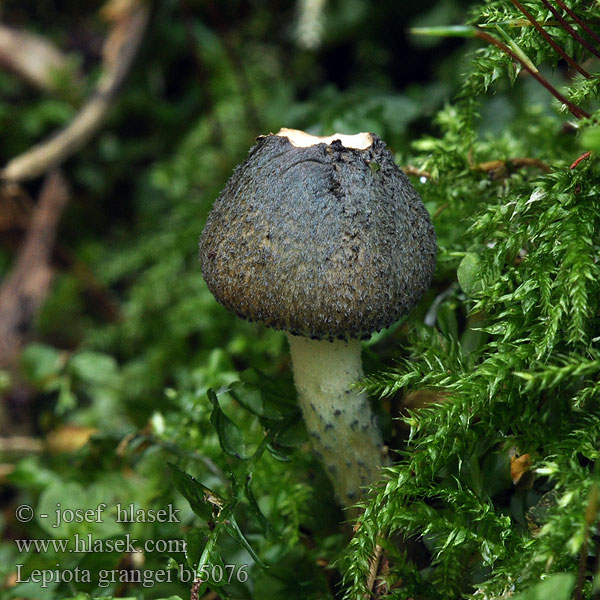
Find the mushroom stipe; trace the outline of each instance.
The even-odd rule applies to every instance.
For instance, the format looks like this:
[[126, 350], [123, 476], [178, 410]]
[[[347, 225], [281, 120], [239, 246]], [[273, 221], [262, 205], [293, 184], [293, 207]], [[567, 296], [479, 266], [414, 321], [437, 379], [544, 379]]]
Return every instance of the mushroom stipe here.
[[208, 286], [219, 302], [240, 316], [288, 332], [298, 398], [315, 451], [321, 455], [340, 503], [347, 506], [360, 497], [363, 487], [376, 480], [382, 462], [382, 437], [365, 396], [352, 386], [363, 376], [360, 339], [365, 339], [408, 313], [430, 286], [437, 251], [435, 234], [427, 211], [405, 174], [395, 164], [393, 155], [376, 135], [367, 133], [351, 135], [337, 134], [321, 138], [295, 130], [283, 129], [278, 133], [260, 137], [244, 162], [238, 166], [213, 206], [200, 241], [201, 270]]

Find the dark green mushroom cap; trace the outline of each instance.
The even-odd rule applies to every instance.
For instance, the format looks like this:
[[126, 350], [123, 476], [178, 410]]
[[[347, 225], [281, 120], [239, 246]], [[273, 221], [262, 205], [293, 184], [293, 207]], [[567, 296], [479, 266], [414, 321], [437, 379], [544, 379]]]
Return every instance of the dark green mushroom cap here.
[[410, 311], [430, 285], [436, 258], [436, 236], [427, 211], [405, 174], [398, 168], [384, 142], [374, 134], [366, 135], [371, 144], [364, 149], [347, 148], [338, 140], [301, 147], [292, 144], [286, 135], [270, 135], [259, 138], [244, 162], [238, 166], [213, 206], [200, 240], [200, 255], [202, 272], [207, 285], [218, 301], [241, 317], [298, 335], [318, 339], [368, 338], [372, 333], [388, 326]]

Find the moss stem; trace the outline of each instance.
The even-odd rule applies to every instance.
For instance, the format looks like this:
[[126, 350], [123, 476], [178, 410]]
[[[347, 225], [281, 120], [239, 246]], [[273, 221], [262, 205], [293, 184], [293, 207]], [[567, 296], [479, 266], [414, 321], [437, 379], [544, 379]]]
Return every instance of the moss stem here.
[[363, 376], [360, 342], [356, 340], [331, 342], [323, 340], [316, 340], [288, 334], [296, 387], [299, 401], [314, 450], [322, 461], [333, 484], [336, 495], [342, 505], [347, 506], [356, 502], [361, 494], [361, 488], [373, 482], [378, 476], [378, 471], [383, 462], [382, 439], [375, 417], [364, 394], [350, 387]]

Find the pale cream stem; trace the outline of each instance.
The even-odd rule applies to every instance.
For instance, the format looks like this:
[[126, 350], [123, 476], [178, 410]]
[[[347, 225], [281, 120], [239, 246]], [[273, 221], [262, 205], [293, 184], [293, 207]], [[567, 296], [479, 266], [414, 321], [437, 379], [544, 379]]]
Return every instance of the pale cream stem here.
[[363, 487], [375, 481], [383, 461], [382, 438], [374, 415], [365, 394], [350, 386], [363, 376], [361, 356], [361, 345], [358, 340], [336, 341], [315, 340], [288, 334], [295, 381], [299, 401], [314, 450], [322, 461], [333, 484], [337, 498], [345, 506], [351, 505], [359, 499]]

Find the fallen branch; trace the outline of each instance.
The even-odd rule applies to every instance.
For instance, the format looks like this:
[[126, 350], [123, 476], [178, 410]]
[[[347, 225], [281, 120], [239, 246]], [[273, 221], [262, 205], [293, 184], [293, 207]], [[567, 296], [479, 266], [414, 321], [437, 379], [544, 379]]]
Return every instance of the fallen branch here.
[[4, 233], [16, 230], [26, 230], [29, 226], [30, 219], [29, 215], [33, 209], [33, 202], [24, 188], [18, 184], [12, 183], [4, 183], [0, 188], [0, 206], [2, 207], [0, 211], [0, 233]]
[[73, 68], [68, 56], [46, 39], [38, 35], [13, 28], [0, 24], [0, 65], [14, 73], [32, 85], [46, 92], [57, 93], [63, 86], [64, 74], [70, 74], [68, 84], [78, 83], [77, 73], [72, 73]]
[[0, 452], [31, 453], [41, 453], [44, 449], [44, 442], [37, 438], [26, 436], [12, 435], [14, 436], [0, 437]]
[[47, 295], [52, 277], [52, 269], [50, 263], [58, 222], [68, 199], [67, 186], [62, 176], [57, 170], [47, 176], [31, 221], [29, 230], [12, 270], [0, 287], [0, 368], [13, 367], [21, 348], [25, 342], [32, 323]]
[[10, 181], [21, 181], [34, 178], [43, 174], [53, 167], [59, 165], [88, 142], [102, 125], [113, 102], [132, 65], [143, 36], [148, 20], [149, 8], [141, 2], [132, 1], [127, 11], [120, 13], [110, 34], [105, 43], [104, 60], [105, 66], [94, 93], [77, 114], [69, 125], [23, 154], [11, 160], [0, 173], [0, 178]]
[[[514, 50], [485, 31], [483, 27], [463, 26], [429, 27], [416, 27], [410, 29], [411, 33], [419, 35], [440, 35], [470, 38], [479, 38], [495, 46], [518, 63], [577, 118], [590, 118], [590, 114], [572, 102], [562, 94], [544, 77], [530, 60], [515, 46]], [[572, 28], [560, 17], [561, 26], [571, 32]], [[547, 6], [547, 0], [541, 0]], [[555, 9], [552, 10], [559, 16]]]
[[525, 167], [531, 167], [538, 168], [546, 172], [550, 172], [550, 166], [539, 159], [527, 157], [519, 157], [505, 160], [496, 160], [480, 163], [473, 166], [473, 169], [490, 173], [492, 176], [496, 177], [505, 175], [510, 170]]
[[419, 169], [419, 168], [412, 165], [406, 165], [401, 167], [402, 171], [407, 175], [411, 175], [421, 177], [425, 177], [426, 179], [430, 179], [433, 177], [429, 171]]
[[592, 76], [584, 69], [559, 46], [527, 9], [516, 0], [511, 0], [514, 5], [524, 14], [531, 23], [558, 54], [572, 67], [585, 77], [589, 79]]
[[[66, 270], [78, 281], [85, 300], [89, 302], [89, 309], [111, 323], [121, 318], [119, 304], [112, 293], [96, 276], [90, 267], [83, 261], [67, 246], [58, 242], [54, 249], [54, 263], [57, 268]], [[5, 183], [0, 189], [0, 205], [2, 209], [0, 213], [0, 233], [25, 231], [29, 228], [32, 214], [35, 208], [35, 204], [21, 185], [14, 183]]]
[[[560, 23], [563, 29], [567, 31], [571, 37], [580, 43], [586, 49], [600, 59], [600, 52], [593, 44], [588, 42], [581, 36], [575, 30], [560, 14], [556, 8], [547, 0], [541, 0], [544, 5], [552, 12], [554, 16]], [[568, 11], [570, 16], [574, 17], [579, 24], [582, 24], [580, 20], [576, 17], [572, 11]], [[562, 7], [566, 9], [566, 5], [562, 4]]]
[[600, 38], [586, 23], [586, 22], [579, 18], [572, 10], [568, 8], [562, 0], [556, 0], [556, 2], [560, 7], [564, 9], [567, 14], [588, 33], [596, 42], [600, 43]]
[[[476, 28], [474, 33], [475, 37], [478, 37], [495, 46], [520, 64], [533, 77], [541, 84], [560, 102], [565, 105], [570, 112], [577, 118], [589, 118], [590, 114], [569, 100], [548, 82], [540, 73], [524, 60], [505, 44], [483, 30]], [[542, 0], [545, 4], [547, 0]]]
[[366, 584], [366, 586], [369, 592], [368, 596], [365, 596], [365, 599], [374, 597], [374, 590], [376, 581], [378, 576], [380, 572], [380, 566], [382, 561], [382, 557], [383, 549], [378, 543], [375, 547], [373, 556], [370, 563], [369, 574]]
[[0, 463], [0, 483], [4, 483], [6, 479], [15, 469], [16, 468], [14, 464], [8, 463]]
[[581, 161], [585, 160], [591, 156], [591, 151], [586, 151], [588, 152], [585, 152], [580, 156], [570, 165], [570, 169], [575, 169]]

